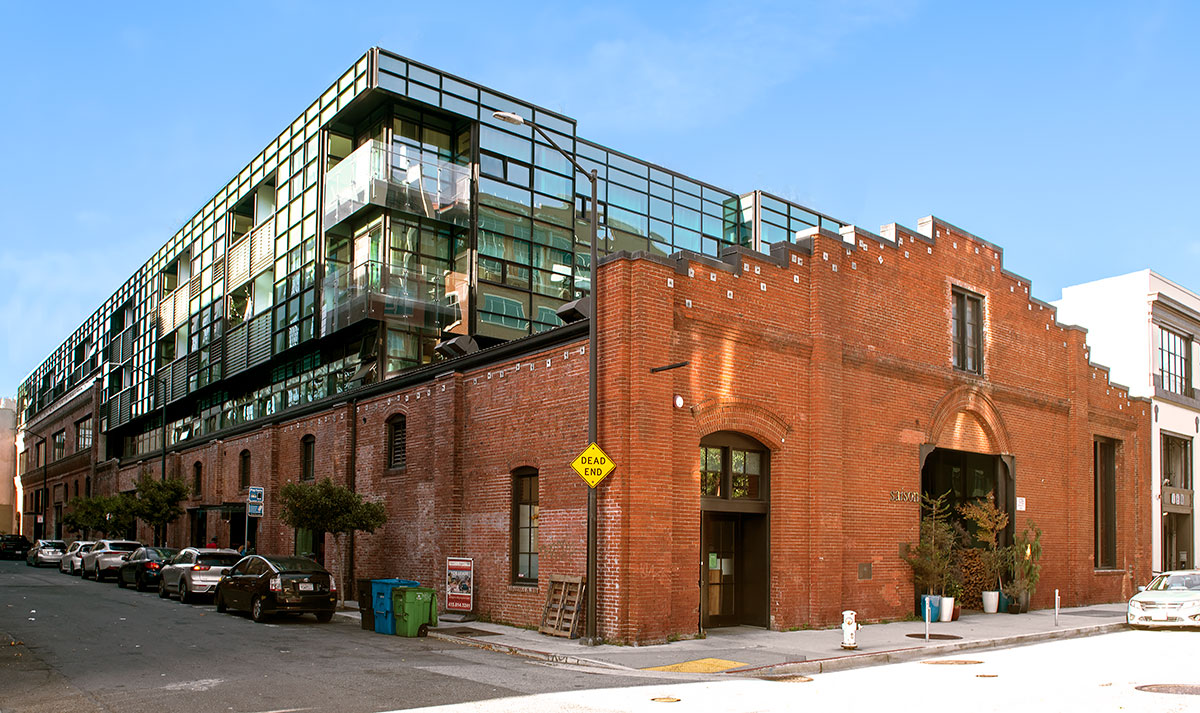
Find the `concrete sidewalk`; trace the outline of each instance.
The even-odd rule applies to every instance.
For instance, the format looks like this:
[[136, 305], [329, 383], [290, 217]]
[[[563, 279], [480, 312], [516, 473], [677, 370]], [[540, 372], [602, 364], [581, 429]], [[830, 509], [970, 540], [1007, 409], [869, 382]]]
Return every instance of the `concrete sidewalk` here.
[[[1125, 630], [1125, 603], [1061, 609], [1056, 623], [1054, 610], [1040, 610], [1018, 615], [964, 612], [958, 621], [929, 624], [930, 640], [926, 643], [924, 622], [911, 621], [864, 625], [857, 634], [858, 650], [849, 651], [841, 649], [841, 628], [779, 632], [746, 626], [710, 629], [704, 639], [689, 639], [653, 646], [585, 645], [578, 641], [543, 635], [531, 630], [485, 622], [443, 623], [428, 632], [431, 637], [557, 663], [625, 670], [649, 669], [687, 674], [726, 674], [761, 677], [802, 675], [941, 656], [963, 651], [1014, 646], [1048, 640], [1085, 636]], [[358, 609], [338, 612], [338, 616], [359, 621]]]

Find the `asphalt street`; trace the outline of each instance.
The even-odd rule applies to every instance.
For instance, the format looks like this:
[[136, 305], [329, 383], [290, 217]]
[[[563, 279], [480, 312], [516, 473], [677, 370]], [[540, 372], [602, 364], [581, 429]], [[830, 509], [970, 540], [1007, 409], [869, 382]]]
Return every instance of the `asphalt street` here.
[[104, 583], [78, 579], [49, 568], [31, 569], [22, 562], [2, 561], [0, 573], [0, 713], [119, 711], [133, 713], [185, 709], [192, 713], [255, 713], [265, 711], [305, 711], [372, 712], [560, 692], [580, 692], [587, 689], [638, 686], [667, 682], [660, 676], [557, 666], [427, 638], [413, 639], [373, 634], [342, 618], [321, 625], [312, 617], [282, 618], [261, 626], [242, 614], [217, 614], [212, 604], [188, 605]]

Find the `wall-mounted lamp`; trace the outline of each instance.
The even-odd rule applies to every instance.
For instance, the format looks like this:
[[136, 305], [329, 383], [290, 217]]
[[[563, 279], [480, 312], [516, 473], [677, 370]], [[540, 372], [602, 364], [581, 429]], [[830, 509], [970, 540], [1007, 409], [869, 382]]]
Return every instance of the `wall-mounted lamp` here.
[[673, 400], [675, 408], [683, 408], [684, 404], [684, 400], [682, 396], [677, 394], [675, 395]]

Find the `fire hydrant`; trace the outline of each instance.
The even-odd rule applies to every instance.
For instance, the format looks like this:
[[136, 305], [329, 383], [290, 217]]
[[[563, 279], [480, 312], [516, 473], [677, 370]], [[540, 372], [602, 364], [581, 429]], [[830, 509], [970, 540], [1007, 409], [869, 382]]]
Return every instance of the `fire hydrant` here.
[[843, 633], [843, 640], [841, 643], [841, 648], [846, 649], [857, 649], [856, 637], [856, 633], [861, 626], [856, 622], [856, 612], [852, 610], [847, 610], [842, 612], [843, 618], [843, 622], [841, 626]]

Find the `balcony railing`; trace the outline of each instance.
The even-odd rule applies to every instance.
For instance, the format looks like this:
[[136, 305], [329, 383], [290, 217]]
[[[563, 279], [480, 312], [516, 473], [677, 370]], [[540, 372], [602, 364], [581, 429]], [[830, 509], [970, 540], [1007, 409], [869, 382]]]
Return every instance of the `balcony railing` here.
[[332, 265], [322, 284], [322, 336], [327, 336], [357, 321], [367, 318], [411, 325], [448, 329], [463, 318], [461, 312], [467, 301], [467, 281], [466, 274], [450, 271], [432, 274], [378, 262], [366, 262], [358, 265], [338, 268]]
[[372, 204], [447, 222], [464, 227], [469, 225], [470, 203], [470, 168], [423, 157], [409, 157], [404, 149], [394, 150], [384, 143], [372, 140], [357, 149], [327, 172], [325, 179], [324, 225], [327, 230], [367, 205]]

